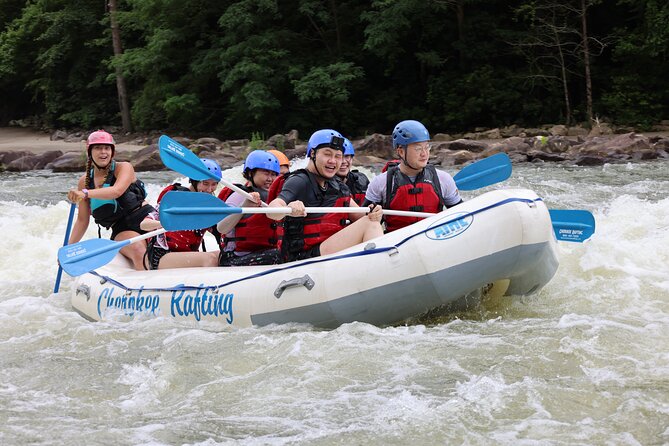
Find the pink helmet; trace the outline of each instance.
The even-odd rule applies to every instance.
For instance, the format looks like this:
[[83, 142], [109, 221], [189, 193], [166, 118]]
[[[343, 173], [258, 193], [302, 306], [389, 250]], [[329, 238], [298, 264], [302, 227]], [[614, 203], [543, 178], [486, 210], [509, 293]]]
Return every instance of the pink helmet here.
[[111, 146], [112, 150], [112, 154], [115, 150], [115, 142], [112, 135], [104, 130], [101, 129], [90, 134], [87, 140], [87, 151], [89, 158], [91, 155], [91, 145], [103, 144]]

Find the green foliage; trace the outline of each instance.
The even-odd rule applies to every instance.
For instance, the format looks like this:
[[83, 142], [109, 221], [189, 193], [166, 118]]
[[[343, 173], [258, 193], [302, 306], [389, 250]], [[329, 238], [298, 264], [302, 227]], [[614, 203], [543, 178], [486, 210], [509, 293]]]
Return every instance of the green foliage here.
[[251, 138], [249, 144], [250, 150], [261, 150], [265, 148], [265, 141], [264, 134], [261, 132], [252, 132]]
[[[574, 1], [522, 0], [460, 0], [434, 1], [412, 0], [328, 0], [224, 0], [216, 3], [199, 0], [120, 0], [118, 16], [124, 52], [120, 57], [113, 56], [109, 17], [99, 0], [0, 0], [0, 123], [36, 113], [53, 125], [90, 127], [120, 123], [115, 72], [118, 67], [126, 78], [133, 122], [141, 129], [170, 128], [196, 132], [212, 132], [229, 137], [282, 133], [295, 127], [304, 135], [318, 128], [334, 127], [351, 136], [378, 131], [389, 132], [398, 120], [410, 118], [423, 120], [433, 132], [466, 130], [474, 127], [565, 122], [565, 89], [575, 118], [585, 107], [581, 45], [573, 31], [579, 29]], [[588, 24], [593, 41], [606, 43], [603, 53], [592, 55], [594, 111], [616, 122], [643, 124], [669, 117], [669, 90], [665, 76], [669, 69], [669, 4], [664, 0], [588, 0]], [[566, 51], [565, 61], [556, 64], [556, 47]]]

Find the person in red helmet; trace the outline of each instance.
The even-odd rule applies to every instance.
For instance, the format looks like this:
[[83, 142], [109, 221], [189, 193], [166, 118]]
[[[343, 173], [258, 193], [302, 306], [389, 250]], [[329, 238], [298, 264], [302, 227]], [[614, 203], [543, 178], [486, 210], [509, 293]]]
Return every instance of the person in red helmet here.
[[[78, 204], [78, 214], [68, 244], [79, 242], [85, 234], [92, 216], [98, 225], [112, 230], [111, 239], [119, 242], [148, 232], [140, 228], [141, 223], [148, 214], [155, 209], [145, 201], [147, 195], [143, 183], [137, 179], [133, 166], [128, 162], [114, 161], [115, 149], [115, 142], [111, 134], [102, 129], [89, 134], [86, 145], [87, 161], [85, 173], [79, 178], [77, 188], [68, 191], [68, 200]], [[121, 248], [120, 252], [131, 261], [136, 270], [144, 270], [143, 259], [146, 248], [146, 241], [140, 241]]]

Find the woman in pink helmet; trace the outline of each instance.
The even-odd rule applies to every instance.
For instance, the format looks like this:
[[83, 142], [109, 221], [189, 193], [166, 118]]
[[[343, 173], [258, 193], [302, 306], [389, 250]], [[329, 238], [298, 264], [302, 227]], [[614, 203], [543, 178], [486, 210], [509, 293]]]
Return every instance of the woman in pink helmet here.
[[[145, 233], [140, 227], [142, 220], [155, 209], [145, 201], [146, 193], [143, 183], [137, 179], [133, 166], [128, 162], [114, 161], [115, 143], [112, 135], [102, 129], [90, 134], [87, 140], [87, 162], [85, 172], [79, 179], [77, 188], [68, 191], [68, 200], [78, 204], [78, 215], [73, 227], [69, 242], [71, 244], [80, 241], [87, 230], [91, 215], [98, 225], [112, 230], [111, 240], [121, 241]], [[147, 242], [141, 241], [124, 247], [119, 251], [132, 262], [136, 270], [144, 270], [143, 260]]]

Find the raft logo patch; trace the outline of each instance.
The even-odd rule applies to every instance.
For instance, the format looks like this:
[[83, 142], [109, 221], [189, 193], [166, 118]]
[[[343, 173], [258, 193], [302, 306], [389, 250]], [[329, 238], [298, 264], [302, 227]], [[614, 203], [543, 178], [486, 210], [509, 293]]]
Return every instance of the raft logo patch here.
[[432, 227], [425, 233], [427, 237], [433, 240], [443, 240], [451, 238], [461, 234], [469, 228], [473, 222], [473, 215], [469, 213], [458, 213], [449, 215]]

